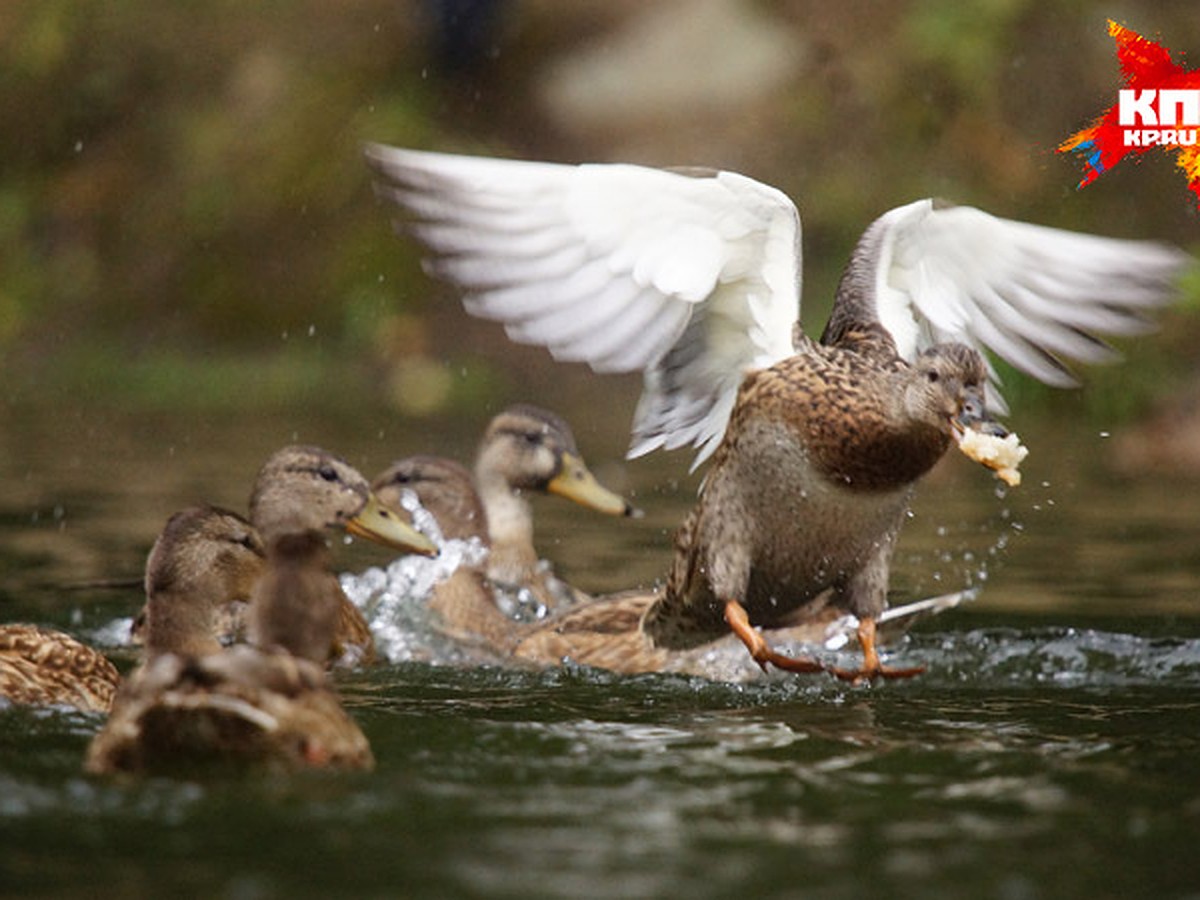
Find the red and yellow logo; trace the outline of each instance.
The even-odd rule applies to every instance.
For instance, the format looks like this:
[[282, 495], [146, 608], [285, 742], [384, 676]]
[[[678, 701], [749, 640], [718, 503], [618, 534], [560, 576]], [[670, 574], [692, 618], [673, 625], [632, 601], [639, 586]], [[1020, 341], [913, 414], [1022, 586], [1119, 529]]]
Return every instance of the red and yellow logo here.
[[1200, 143], [1196, 140], [1200, 126], [1200, 69], [1187, 70], [1172, 60], [1170, 51], [1160, 44], [1110, 20], [1109, 31], [1116, 43], [1117, 56], [1126, 87], [1118, 92], [1117, 101], [1090, 126], [1073, 135], [1058, 147], [1058, 152], [1074, 152], [1083, 157], [1086, 172], [1078, 187], [1085, 187], [1130, 154], [1141, 154], [1156, 148], [1175, 154], [1177, 164], [1186, 174], [1189, 188], [1200, 202]]

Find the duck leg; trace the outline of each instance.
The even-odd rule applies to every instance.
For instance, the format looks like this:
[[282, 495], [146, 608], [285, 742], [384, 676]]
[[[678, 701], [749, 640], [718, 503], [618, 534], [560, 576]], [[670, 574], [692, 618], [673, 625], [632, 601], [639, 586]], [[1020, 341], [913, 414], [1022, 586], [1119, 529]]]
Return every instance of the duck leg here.
[[800, 673], [814, 673], [826, 671], [827, 667], [815, 660], [804, 658], [790, 657], [774, 651], [759, 632], [750, 624], [747, 612], [739, 601], [731, 599], [726, 602], [724, 613], [725, 620], [733, 631], [748, 649], [752, 657], [765, 672], [769, 664], [788, 671]]
[[861, 617], [856, 633], [864, 656], [862, 669], [852, 670], [832, 667], [828, 670], [841, 679], [857, 683], [866, 680], [873, 680], [878, 677], [889, 678], [910, 678], [925, 672], [925, 667], [900, 668], [886, 667], [881, 663], [876, 646], [876, 623], [874, 617]]

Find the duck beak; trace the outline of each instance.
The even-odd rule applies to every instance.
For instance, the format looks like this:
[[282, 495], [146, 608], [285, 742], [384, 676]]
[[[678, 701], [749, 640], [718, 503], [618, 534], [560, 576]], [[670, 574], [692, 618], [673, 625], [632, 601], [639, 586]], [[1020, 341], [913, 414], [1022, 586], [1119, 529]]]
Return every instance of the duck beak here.
[[640, 517], [642, 513], [622, 497], [612, 492], [601, 485], [580, 458], [570, 453], [563, 453], [561, 471], [547, 485], [548, 491], [605, 514], [632, 517]]
[[961, 436], [969, 429], [988, 435], [1004, 438], [1008, 433], [1006, 429], [990, 417], [986, 409], [982, 388], [970, 388], [966, 390], [963, 403], [958, 414], [951, 419], [951, 425], [957, 435]]
[[399, 515], [382, 504], [373, 492], [368, 494], [367, 502], [358, 514], [346, 522], [346, 531], [352, 535], [370, 540], [397, 549], [432, 556], [438, 555], [438, 548], [431, 540], [401, 519]]

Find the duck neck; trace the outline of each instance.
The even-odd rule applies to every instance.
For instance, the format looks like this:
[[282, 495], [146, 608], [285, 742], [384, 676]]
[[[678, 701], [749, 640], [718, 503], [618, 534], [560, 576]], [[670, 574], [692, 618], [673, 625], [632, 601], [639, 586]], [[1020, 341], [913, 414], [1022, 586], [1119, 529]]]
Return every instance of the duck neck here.
[[342, 591], [330, 569], [330, 551], [322, 532], [309, 531], [277, 536], [269, 543], [267, 551], [267, 571], [256, 587], [251, 606], [252, 638], [261, 647], [281, 647], [293, 655], [322, 664], [328, 659], [333, 640]]
[[480, 495], [485, 510], [490, 546], [488, 561], [488, 576], [506, 584], [521, 584], [532, 576], [538, 561], [533, 545], [533, 525], [530, 504], [519, 490], [511, 487], [503, 478], [479, 473], [477, 477]]
[[212, 603], [198, 602], [196, 597], [182, 596], [173, 591], [160, 591], [148, 599], [146, 653], [149, 658], [170, 653], [191, 656], [209, 655], [220, 651], [221, 646], [216, 637], [215, 609]]

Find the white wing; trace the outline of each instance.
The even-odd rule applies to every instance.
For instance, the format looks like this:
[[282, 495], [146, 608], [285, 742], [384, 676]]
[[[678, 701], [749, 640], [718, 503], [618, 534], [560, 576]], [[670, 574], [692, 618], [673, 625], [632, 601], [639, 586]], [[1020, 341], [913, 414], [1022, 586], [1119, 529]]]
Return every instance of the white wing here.
[[697, 465], [720, 443], [744, 370], [768, 366], [792, 354], [791, 332], [799, 314], [799, 216], [783, 193], [742, 176], [725, 172], [685, 173], [626, 165], [564, 165], [448, 155], [369, 145], [366, 156], [382, 178], [381, 193], [410, 212], [412, 233], [434, 253], [431, 271], [463, 288], [466, 308], [475, 315], [502, 322], [512, 340], [545, 346], [557, 359], [586, 362], [598, 371], [644, 371], [646, 385], [635, 415], [631, 457], [659, 447], [700, 446]]
[[[972, 207], [942, 206], [925, 199], [892, 210], [877, 220], [863, 235], [836, 305], [874, 304], [874, 315], [892, 334], [903, 357], [910, 360], [931, 344], [953, 340], [988, 348], [1017, 368], [1054, 387], [1077, 384], [1064, 361], [1095, 363], [1115, 359], [1114, 351], [1094, 335], [1128, 335], [1148, 330], [1147, 312], [1175, 298], [1175, 281], [1192, 260], [1187, 254], [1165, 244], [1094, 236], [997, 218]], [[993, 391], [997, 411], [1005, 411], [1002, 399]]]

